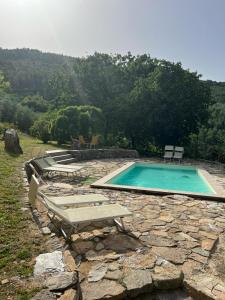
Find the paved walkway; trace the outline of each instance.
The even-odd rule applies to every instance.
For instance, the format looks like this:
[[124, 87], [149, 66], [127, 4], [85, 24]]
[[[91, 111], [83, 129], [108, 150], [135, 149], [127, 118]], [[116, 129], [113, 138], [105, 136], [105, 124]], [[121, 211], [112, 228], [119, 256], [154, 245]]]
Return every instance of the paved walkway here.
[[[76, 193], [81, 194], [97, 192], [106, 195], [110, 198], [112, 203], [118, 203], [125, 206], [132, 212], [134, 216], [125, 219], [125, 225], [130, 231], [129, 235], [118, 233], [115, 227], [108, 223], [87, 224], [80, 234], [73, 234], [73, 255], [81, 263], [79, 268], [80, 276], [82, 281], [81, 286], [85, 300], [104, 299], [121, 299], [125, 294], [132, 297], [139, 294], [141, 288], [150, 291], [158, 289], [178, 288], [183, 283], [192, 295], [204, 299], [225, 299], [225, 203], [213, 201], [200, 200], [180, 195], [161, 196], [145, 195], [121, 191], [89, 188], [89, 184], [128, 162], [128, 160], [121, 160], [110, 160], [94, 161], [81, 163], [87, 167], [83, 172], [83, 178], [77, 178], [57, 176], [48, 181], [51, 185], [45, 189], [45, 193], [52, 195], [68, 195]], [[190, 161], [188, 164], [195, 165], [206, 169], [220, 185], [225, 186], [224, 166]], [[178, 299], [192, 299], [186, 296]]]

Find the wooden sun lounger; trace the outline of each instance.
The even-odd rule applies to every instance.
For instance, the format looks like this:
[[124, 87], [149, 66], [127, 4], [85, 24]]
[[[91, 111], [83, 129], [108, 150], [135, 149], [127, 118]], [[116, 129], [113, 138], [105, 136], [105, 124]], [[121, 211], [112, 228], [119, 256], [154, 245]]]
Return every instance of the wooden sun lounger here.
[[[38, 193], [39, 182], [36, 177], [32, 175], [29, 192], [29, 198], [32, 202], [36, 199], [38, 194], [42, 199], [42, 201], [48, 210], [52, 215], [49, 213], [48, 215], [53, 224], [61, 231], [65, 239], [69, 240], [73, 231], [77, 232], [79, 225], [86, 222], [90, 222], [106, 220], [113, 220], [120, 230], [121, 229], [125, 232], [125, 227], [123, 221], [124, 217], [132, 215], [126, 208], [122, 206], [117, 204], [113, 204], [97, 206], [88, 207], [74, 208], [64, 209], [56, 205], [45, 197], [44, 197], [42, 193]], [[66, 223], [71, 225], [71, 227], [68, 234], [62, 229], [62, 222], [55, 222], [56, 216], [62, 220]]]

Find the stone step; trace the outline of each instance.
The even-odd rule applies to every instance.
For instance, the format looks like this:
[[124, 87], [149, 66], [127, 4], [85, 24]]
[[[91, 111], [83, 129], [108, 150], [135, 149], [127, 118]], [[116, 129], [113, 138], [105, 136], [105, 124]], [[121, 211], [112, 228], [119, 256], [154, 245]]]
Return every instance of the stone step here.
[[55, 161], [60, 162], [60, 161], [70, 159], [74, 157], [70, 154], [62, 154], [64, 155], [51, 156], [53, 157]]
[[48, 150], [50, 151], [46, 151], [46, 154], [49, 156], [53, 157], [57, 156], [64, 155], [68, 154], [68, 150]]
[[64, 159], [57, 162], [60, 164], [68, 164], [77, 162], [78, 161], [74, 158], [72, 157], [68, 159]]

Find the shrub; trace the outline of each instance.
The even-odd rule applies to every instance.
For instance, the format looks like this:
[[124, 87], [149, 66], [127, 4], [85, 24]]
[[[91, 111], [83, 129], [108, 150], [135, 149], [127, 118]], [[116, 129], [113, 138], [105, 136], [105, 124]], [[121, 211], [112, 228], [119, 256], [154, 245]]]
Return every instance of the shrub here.
[[34, 122], [36, 118], [37, 117], [35, 113], [27, 107], [24, 107], [20, 105], [17, 105], [16, 115], [15, 116], [15, 120], [16, 124], [21, 131], [28, 133], [30, 128]]
[[42, 116], [34, 122], [33, 126], [30, 128], [30, 132], [32, 136], [36, 137], [41, 140], [44, 142], [42, 143], [46, 143], [51, 139], [50, 128], [50, 121], [49, 116], [48, 114]]

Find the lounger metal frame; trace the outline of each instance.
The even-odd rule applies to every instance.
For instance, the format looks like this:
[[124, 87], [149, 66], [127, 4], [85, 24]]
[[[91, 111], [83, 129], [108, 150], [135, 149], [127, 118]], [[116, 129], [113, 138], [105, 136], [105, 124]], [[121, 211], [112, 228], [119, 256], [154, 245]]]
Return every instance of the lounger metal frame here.
[[[74, 223], [73, 223], [64, 218], [60, 215], [57, 214], [54, 210], [49, 207], [48, 202], [50, 200], [47, 200], [45, 195], [43, 193], [39, 192], [38, 193], [38, 194], [41, 198], [42, 203], [43, 203], [48, 210], [48, 212], [47, 214], [50, 220], [50, 224], [51, 222], [55, 227], [55, 228], [61, 232], [66, 241], [71, 241], [71, 235], [74, 233], [78, 233], [79, 231], [79, 226], [81, 223], [82, 222]], [[125, 232], [127, 231], [124, 224], [123, 219], [125, 217], [112, 217], [108, 218], [101, 219], [98, 221], [107, 220], [113, 220], [119, 232], [120, 231]], [[70, 228], [68, 233], [65, 232], [62, 226], [62, 221], [60, 220], [62, 220], [66, 222], [68, 224], [70, 224], [71, 228]], [[59, 222], [56, 222], [56, 219], [58, 218], [62, 219], [57, 221]], [[59, 228], [58, 223], [60, 223], [60, 227]], [[99, 220], [95, 220], [96, 222]], [[90, 221], [85, 221], [88, 222]]]

